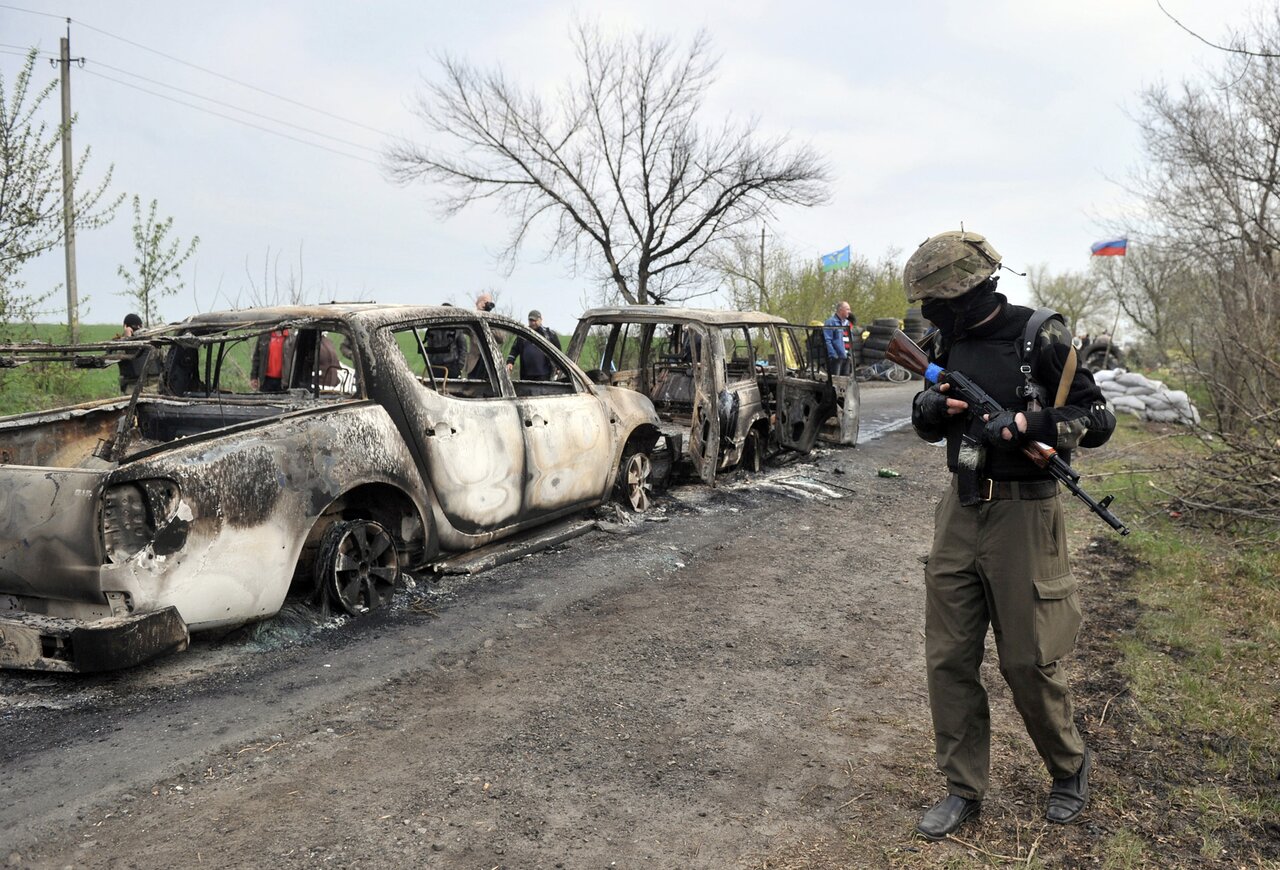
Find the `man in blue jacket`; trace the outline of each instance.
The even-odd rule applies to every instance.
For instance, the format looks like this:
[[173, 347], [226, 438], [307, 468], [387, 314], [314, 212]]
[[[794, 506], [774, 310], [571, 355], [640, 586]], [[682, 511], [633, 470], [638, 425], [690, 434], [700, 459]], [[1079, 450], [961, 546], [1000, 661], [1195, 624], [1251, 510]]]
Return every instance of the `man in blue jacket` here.
[[849, 352], [850, 306], [848, 302], [842, 300], [837, 306], [833, 315], [824, 322], [824, 336], [827, 358], [827, 370], [830, 375], [849, 375], [853, 371]]

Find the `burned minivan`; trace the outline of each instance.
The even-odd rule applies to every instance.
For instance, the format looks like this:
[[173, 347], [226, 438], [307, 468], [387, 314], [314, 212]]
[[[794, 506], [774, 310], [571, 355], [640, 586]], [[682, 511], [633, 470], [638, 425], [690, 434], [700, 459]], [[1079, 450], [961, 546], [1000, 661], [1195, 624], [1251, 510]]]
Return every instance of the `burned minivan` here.
[[831, 426], [839, 443], [856, 444], [859, 409], [858, 383], [852, 378], [830, 378], [812, 353], [814, 331], [765, 313], [639, 305], [588, 310], [580, 319], [567, 352], [597, 382], [631, 390], [650, 398], [662, 420], [662, 430], [703, 481], [713, 484], [717, 472], [739, 466], [758, 471], [768, 454], [776, 450], [811, 451], [824, 426]]
[[[0, 666], [59, 671], [87, 671], [126, 666], [187, 645], [189, 632], [232, 626], [273, 616], [291, 588], [326, 597], [334, 607], [355, 614], [389, 602], [403, 567], [422, 566], [618, 497], [638, 510], [648, 502], [651, 453], [662, 437], [652, 402], [635, 391], [598, 386], [540, 335], [507, 318], [449, 307], [338, 304], [242, 310], [199, 315], [128, 340], [92, 346], [0, 348], [0, 368], [59, 362], [94, 369], [126, 361], [141, 377], [128, 395], [0, 419]], [[551, 375], [530, 381], [505, 366], [505, 349], [518, 340], [537, 343], [550, 362]]]

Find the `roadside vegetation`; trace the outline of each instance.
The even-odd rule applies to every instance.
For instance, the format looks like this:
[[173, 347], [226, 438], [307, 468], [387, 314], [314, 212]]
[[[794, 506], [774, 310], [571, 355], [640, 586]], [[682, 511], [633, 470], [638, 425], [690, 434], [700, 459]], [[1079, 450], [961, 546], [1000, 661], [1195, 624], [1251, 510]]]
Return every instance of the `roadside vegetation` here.
[[[118, 371], [114, 365], [103, 369], [76, 369], [65, 363], [30, 363], [16, 368], [0, 370], [0, 416], [24, 413], [76, 404], [120, 395]], [[248, 389], [253, 347], [251, 342], [245, 341], [231, 349], [224, 362], [221, 383], [224, 388], [234, 391], [244, 391]], [[18, 343], [41, 342], [56, 344], [67, 343], [67, 329], [65, 325], [41, 324], [26, 324], [11, 337]], [[108, 324], [80, 324], [81, 342], [87, 344], [108, 342], [120, 334], [121, 326]]]
[[1168, 494], [1169, 480], [1200, 464], [1211, 447], [1183, 427], [1158, 426], [1124, 418], [1105, 452], [1085, 465], [1088, 480], [1101, 493], [1114, 492], [1125, 517], [1133, 520], [1134, 534], [1122, 540], [1101, 533], [1083, 509], [1073, 518], [1075, 535], [1093, 540], [1084, 546], [1084, 564], [1097, 560], [1098, 583], [1087, 594], [1100, 602], [1102, 642], [1085, 648], [1085, 671], [1092, 673], [1114, 670], [1115, 680], [1099, 682], [1109, 693], [1082, 701], [1081, 707], [1108, 709], [1101, 738], [1115, 743], [1106, 762], [1115, 768], [1095, 797], [1092, 818], [1106, 825], [1105, 867], [1276, 866], [1280, 861], [1280, 531], [1262, 524], [1228, 530], [1196, 527]]
[[[115, 367], [97, 370], [77, 370], [63, 363], [29, 364], [13, 369], [0, 369], [0, 415], [10, 415], [104, 398], [118, 393], [118, 377]], [[67, 340], [67, 325], [26, 324], [9, 333], [9, 340], [21, 343], [37, 341], [64, 344]], [[119, 333], [121, 327], [103, 324], [80, 324], [81, 342], [88, 343], [109, 341]]]

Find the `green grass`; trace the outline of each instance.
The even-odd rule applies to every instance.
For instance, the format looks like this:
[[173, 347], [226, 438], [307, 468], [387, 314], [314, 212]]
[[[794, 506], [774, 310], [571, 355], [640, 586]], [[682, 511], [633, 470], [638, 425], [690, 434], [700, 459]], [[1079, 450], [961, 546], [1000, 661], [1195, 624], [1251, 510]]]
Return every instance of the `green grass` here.
[[1122, 828], [1112, 833], [1107, 837], [1103, 850], [1104, 858], [1102, 866], [1106, 870], [1128, 870], [1146, 866], [1146, 855], [1143, 840], [1131, 831]]
[[[1129, 683], [1144, 739], [1175, 752], [1198, 753], [1200, 765], [1215, 783], [1179, 789], [1169, 798], [1172, 805], [1192, 810], [1202, 858], [1219, 861], [1228, 836], [1239, 836], [1242, 823], [1255, 827], [1280, 817], [1280, 791], [1272, 787], [1280, 770], [1280, 550], [1275, 547], [1276, 529], [1252, 529], [1247, 537], [1192, 527], [1165, 503], [1172, 480], [1208, 448], [1185, 431], [1148, 426], [1125, 417], [1106, 451], [1087, 463], [1084, 485], [1096, 494], [1116, 493], [1114, 508], [1135, 530], [1120, 544], [1139, 564], [1128, 591], [1138, 600], [1141, 614], [1133, 631], [1120, 640], [1120, 670]], [[1113, 833], [1115, 867], [1142, 866], [1142, 852], [1131, 849], [1140, 829]], [[1076, 533], [1099, 534], [1097, 522], [1081, 508], [1073, 519]]]
[[[10, 415], [105, 398], [118, 393], [118, 376], [114, 367], [97, 370], [76, 370], [65, 364], [54, 363], [46, 365], [29, 364], [17, 369], [0, 371], [0, 415]], [[24, 343], [35, 341], [62, 343], [67, 341], [66, 325], [36, 324], [28, 327], [19, 327], [7, 337], [8, 341]], [[120, 332], [120, 326], [105, 324], [81, 324], [81, 340], [84, 344], [109, 341]]]
[[[113, 366], [104, 369], [78, 370], [64, 363], [37, 364], [33, 363], [14, 369], [0, 369], [0, 417], [70, 405], [120, 395], [117, 369]], [[253, 341], [243, 341], [232, 348], [224, 360], [221, 382], [224, 387], [237, 391], [248, 391]], [[9, 337], [10, 341], [22, 343], [41, 341], [64, 344], [68, 338], [66, 325], [37, 324], [21, 328]], [[105, 324], [81, 324], [81, 343], [107, 343], [119, 334], [120, 326]]]

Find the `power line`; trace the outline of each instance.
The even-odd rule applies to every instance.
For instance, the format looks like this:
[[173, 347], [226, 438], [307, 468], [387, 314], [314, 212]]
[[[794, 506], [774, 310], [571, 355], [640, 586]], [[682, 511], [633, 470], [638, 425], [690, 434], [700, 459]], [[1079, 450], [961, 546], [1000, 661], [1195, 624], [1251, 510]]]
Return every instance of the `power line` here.
[[73, 21], [79, 26], [167, 59], [273, 98], [324, 116], [386, 136], [391, 136], [384, 131], [354, 120], [338, 115], [327, 110], [312, 106], [254, 85], [184, 60], [98, 28], [80, 21]]
[[256, 112], [237, 105], [206, 96], [171, 85], [98, 61], [90, 60], [93, 65], [100, 67], [147, 82], [153, 85], [164, 88], [258, 118], [316, 136], [380, 155], [381, 150], [359, 143], [350, 141], [282, 120], [273, 116]]
[[[376, 154], [382, 153], [379, 149], [360, 143], [347, 140], [230, 103], [187, 90], [96, 60], [92, 64], [136, 79], [242, 113], [321, 138]], [[0, 49], [8, 48], [18, 50], [4, 53], [24, 56], [30, 51], [22, 46], [0, 43]], [[101, 75], [99, 77], [127, 86], [131, 86], [127, 83]], [[51, 52], [37, 51], [53, 58], [59, 56]], [[182, 103], [193, 108], [199, 108], [190, 104]], [[140, 88], [146, 93], [154, 93]]]
[[42, 55], [52, 58], [60, 57], [58, 53], [37, 48], [33, 46], [24, 46], [0, 43], [0, 48], [17, 50], [8, 53], [25, 55], [30, 53], [33, 48], [36, 48], [36, 52], [38, 56]]
[[112, 39], [119, 41], [177, 63], [303, 109], [391, 138], [391, 134], [379, 129], [318, 107], [312, 106], [216, 71], [190, 62], [121, 36], [114, 34], [81, 21], [65, 16], [41, 12], [0, 3], [0, 8], [63, 20]]
[[59, 20], [67, 20], [66, 16], [32, 10], [18, 7], [6, 4], [0, 4], [0, 8], [40, 16], [58, 19]]
[[175, 103], [273, 135], [375, 166], [381, 166], [377, 162], [314, 142], [297, 137], [193, 104], [123, 81], [86, 69], [81, 72]]

